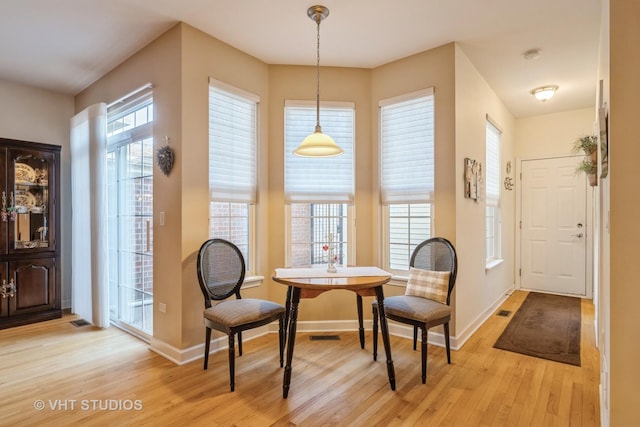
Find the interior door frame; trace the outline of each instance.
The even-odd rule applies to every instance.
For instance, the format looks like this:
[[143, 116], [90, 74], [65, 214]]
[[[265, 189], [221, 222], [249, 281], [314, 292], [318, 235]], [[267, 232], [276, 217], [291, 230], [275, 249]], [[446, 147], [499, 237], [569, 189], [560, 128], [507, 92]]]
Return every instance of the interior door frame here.
[[[515, 269], [514, 273], [515, 281], [515, 289], [521, 290], [521, 254], [522, 232], [520, 225], [522, 218], [522, 170], [524, 161], [543, 160], [558, 158], [574, 157], [578, 160], [583, 156], [561, 155], [552, 155], [548, 156], [516, 157], [516, 171], [517, 183], [515, 187], [515, 194], [516, 198], [515, 209]], [[597, 187], [588, 187], [586, 193], [586, 223], [585, 227], [586, 239], [586, 259], [585, 266], [586, 294], [584, 298], [589, 299], [593, 299], [594, 275], [593, 269], [594, 249], [594, 241], [593, 237], [594, 229], [594, 189]]]

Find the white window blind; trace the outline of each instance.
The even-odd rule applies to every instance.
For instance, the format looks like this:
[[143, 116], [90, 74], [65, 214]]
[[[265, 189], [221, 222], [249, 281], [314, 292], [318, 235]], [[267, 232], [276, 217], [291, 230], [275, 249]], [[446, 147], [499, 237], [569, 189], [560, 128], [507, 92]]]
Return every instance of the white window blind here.
[[354, 107], [352, 103], [321, 104], [320, 119], [323, 133], [330, 135], [339, 146], [344, 150], [344, 154], [336, 157], [320, 158], [312, 158], [295, 156], [292, 151], [301, 143], [303, 139], [315, 130], [316, 120], [316, 110], [315, 103], [311, 103], [299, 101], [286, 101], [285, 108], [285, 203], [352, 203], [354, 196]]
[[487, 119], [486, 126], [486, 185], [485, 189], [486, 193], [486, 202], [487, 206], [500, 206], [500, 139], [501, 133], [499, 129], [488, 120]]
[[257, 145], [257, 117], [259, 98], [256, 96], [211, 79], [209, 93], [209, 185], [212, 200], [219, 201], [256, 203], [257, 183], [256, 171]]
[[381, 188], [382, 203], [386, 205], [397, 203], [424, 203], [433, 201], [434, 185], [434, 102], [433, 89], [426, 90], [385, 100], [380, 102]]

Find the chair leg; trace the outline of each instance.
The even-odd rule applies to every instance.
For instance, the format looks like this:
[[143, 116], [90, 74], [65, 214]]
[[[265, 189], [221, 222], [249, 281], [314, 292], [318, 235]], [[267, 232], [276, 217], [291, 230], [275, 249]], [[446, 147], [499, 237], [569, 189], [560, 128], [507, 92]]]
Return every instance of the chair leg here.
[[377, 359], [378, 337], [378, 311], [376, 306], [373, 306], [372, 310], [373, 314], [373, 329], [372, 333], [373, 335], [372, 339], [373, 343], [373, 360], [376, 361]]
[[233, 393], [235, 386], [235, 366], [234, 333], [230, 332], [228, 336], [229, 343], [229, 360], [230, 382], [230, 389]]
[[451, 364], [450, 345], [450, 344], [449, 323], [447, 322], [443, 324], [443, 325], [445, 336], [446, 353], [447, 355], [448, 364]]
[[421, 345], [421, 353], [422, 375], [422, 383], [424, 384], [426, 383], [427, 361], [427, 344], [428, 328], [421, 328], [422, 332]]
[[415, 351], [417, 348], [417, 341], [418, 331], [418, 327], [414, 325], [413, 332], [413, 350]]
[[281, 369], [284, 365], [283, 359], [284, 355], [285, 337], [285, 322], [284, 317], [280, 317], [279, 320], [279, 347], [280, 365]]
[[239, 356], [242, 356], [243, 352], [242, 347], [242, 332], [240, 331], [236, 334], [238, 334], [238, 342], [239, 352]]
[[204, 370], [208, 370], [208, 361], [210, 348], [211, 330], [210, 328], [206, 327], [205, 338], [205, 344], [204, 365]]

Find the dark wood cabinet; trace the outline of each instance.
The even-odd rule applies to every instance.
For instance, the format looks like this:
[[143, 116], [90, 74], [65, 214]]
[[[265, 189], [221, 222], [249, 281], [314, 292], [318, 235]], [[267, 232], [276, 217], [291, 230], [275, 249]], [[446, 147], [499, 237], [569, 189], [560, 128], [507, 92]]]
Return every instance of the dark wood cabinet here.
[[60, 208], [59, 204], [60, 188], [60, 146], [0, 138], [0, 329], [61, 317], [60, 248]]

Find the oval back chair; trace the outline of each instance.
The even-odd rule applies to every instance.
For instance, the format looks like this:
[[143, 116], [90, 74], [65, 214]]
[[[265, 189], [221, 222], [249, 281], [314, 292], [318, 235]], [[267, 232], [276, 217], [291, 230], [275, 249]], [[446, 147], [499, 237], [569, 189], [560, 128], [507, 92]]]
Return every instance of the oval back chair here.
[[262, 326], [278, 320], [279, 324], [279, 338], [280, 366], [283, 367], [284, 333], [284, 306], [270, 301], [258, 299], [242, 299], [240, 291], [245, 275], [246, 268], [244, 258], [238, 247], [229, 241], [217, 238], [208, 240], [202, 245], [198, 253], [197, 262], [197, 273], [204, 300], [205, 309], [203, 315], [206, 329], [205, 340], [204, 369], [207, 370], [212, 328], [225, 333], [228, 337], [229, 357], [230, 389], [234, 392], [235, 384], [235, 352], [234, 335], [238, 335], [239, 356], [242, 356], [242, 331]]

